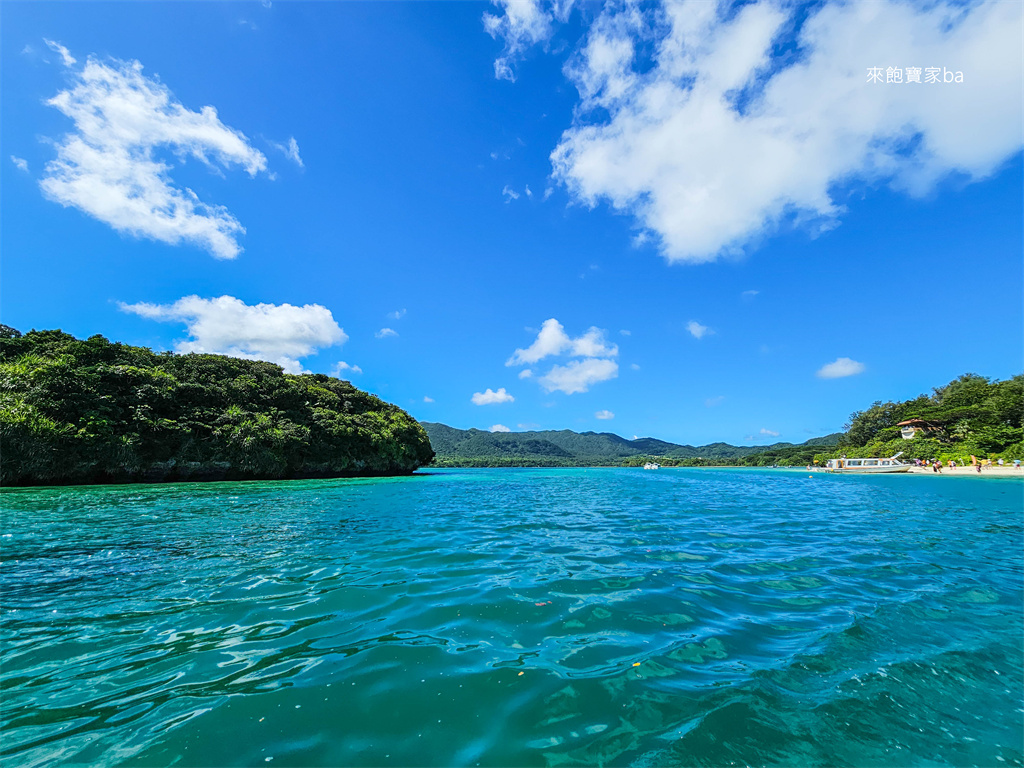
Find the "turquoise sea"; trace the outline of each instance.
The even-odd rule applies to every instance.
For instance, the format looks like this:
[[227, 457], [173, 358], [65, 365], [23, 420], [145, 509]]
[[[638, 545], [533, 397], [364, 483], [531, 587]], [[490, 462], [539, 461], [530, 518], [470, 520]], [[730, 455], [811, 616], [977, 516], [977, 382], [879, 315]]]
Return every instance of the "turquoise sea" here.
[[788, 470], [442, 470], [400, 479], [231, 483], [12, 490], [0, 494], [0, 764], [10, 766], [82, 765], [461, 766], [617, 765], [654, 766], [1022, 766], [1024, 594], [1024, 480], [898, 476], [842, 477]]

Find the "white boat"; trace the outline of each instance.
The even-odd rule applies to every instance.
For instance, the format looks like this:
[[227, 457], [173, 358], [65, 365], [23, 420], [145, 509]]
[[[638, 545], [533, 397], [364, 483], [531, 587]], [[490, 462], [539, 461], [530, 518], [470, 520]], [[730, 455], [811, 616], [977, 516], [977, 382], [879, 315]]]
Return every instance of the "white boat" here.
[[652, 462], [648, 462], [643, 465], [643, 469], [648, 470], [653, 470], [661, 468], [660, 464]]
[[902, 451], [889, 458], [849, 458], [831, 459], [826, 462], [826, 471], [838, 473], [860, 474], [875, 473], [897, 473], [908, 472], [912, 466], [897, 460]]

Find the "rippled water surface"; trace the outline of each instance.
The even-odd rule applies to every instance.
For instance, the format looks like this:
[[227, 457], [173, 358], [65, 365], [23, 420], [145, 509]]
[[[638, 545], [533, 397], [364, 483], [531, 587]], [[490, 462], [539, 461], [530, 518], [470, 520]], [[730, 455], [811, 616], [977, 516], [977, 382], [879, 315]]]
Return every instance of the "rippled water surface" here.
[[792, 470], [454, 470], [400, 479], [164, 485], [6, 491], [2, 496], [0, 763], [21, 766], [61, 764], [373, 766], [694, 765], [1022, 765], [1022, 570], [1024, 481], [964, 478], [813, 476]]

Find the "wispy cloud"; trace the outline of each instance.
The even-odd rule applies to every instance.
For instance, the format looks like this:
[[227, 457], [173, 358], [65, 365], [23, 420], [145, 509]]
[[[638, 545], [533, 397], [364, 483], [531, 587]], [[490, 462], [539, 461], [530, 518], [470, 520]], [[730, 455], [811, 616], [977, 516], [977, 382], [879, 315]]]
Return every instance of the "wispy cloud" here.
[[780, 432], [766, 429], [765, 428], [760, 429], [760, 434], [765, 436], [776, 437], [780, 436]]
[[248, 305], [234, 297], [226, 295], [208, 300], [194, 295], [185, 297], [169, 305], [145, 303], [119, 304], [121, 310], [150, 319], [168, 322], [175, 321], [184, 323], [191, 338], [178, 341], [174, 348], [180, 353], [213, 353], [248, 359], [264, 360], [276, 363], [290, 373], [301, 373], [302, 369], [299, 359], [315, 354], [321, 348], [344, 344], [348, 337], [334, 319], [329, 309], [317, 304], [299, 306], [266, 304]]
[[270, 142], [273, 146], [284, 154], [286, 158], [292, 161], [300, 168], [304, 168], [304, 163], [300, 155], [298, 144], [294, 137], [290, 137], [287, 143]]
[[533, 371], [528, 368], [521, 371], [518, 375], [518, 379], [525, 379], [533, 377]]
[[514, 402], [515, 398], [502, 387], [495, 391], [489, 388], [482, 393], [478, 392], [473, 394], [471, 398], [472, 403], [476, 405], [488, 405]]
[[594, 414], [597, 419], [602, 420], [610, 420], [615, 418], [615, 414], [609, 410], [599, 410]]
[[859, 374], [866, 370], [866, 366], [862, 363], [847, 357], [840, 357], [834, 361], [823, 366], [818, 370], [816, 375], [820, 378], [829, 379], [846, 377]]
[[494, 62], [495, 78], [514, 82], [516, 78], [512, 66], [516, 59], [528, 48], [534, 44], [548, 40], [553, 32], [553, 16], [543, 8], [539, 0], [496, 0], [495, 4], [504, 12], [500, 15], [485, 13], [483, 17], [484, 28], [494, 38], [501, 38], [504, 42], [504, 48], [501, 55]]
[[12, 155], [11, 154], [10, 159], [15, 166], [21, 171], [27, 173], [29, 170], [28, 163], [25, 159]]
[[65, 67], [69, 67], [77, 63], [77, 60], [72, 56], [67, 48], [58, 42], [44, 38], [44, 42], [50, 49], [58, 54], [61, 58], [62, 62]]
[[700, 339], [707, 335], [714, 332], [709, 327], [701, 324], [695, 320], [691, 320], [686, 324], [686, 329], [695, 339]]
[[428, 396], [424, 396], [423, 401], [425, 403], [434, 403], [435, 401], [434, 399]]
[[360, 366], [356, 365], [351, 365], [348, 363], [343, 361], [339, 361], [332, 370], [332, 375], [336, 377], [341, 377], [345, 372], [358, 375], [364, 373]]
[[399, 336], [398, 332], [388, 327], [384, 327], [374, 334], [377, 339], [383, 339], [391, 337], [397, 337]]
[[407, 310], [403, 308], [403, 309], [392, 311], [387, 314], [387, 318], [394, 320], [399, 320], [406, 315]]
[[725, 396], [717, 396], [706, 399], [704, 403], [706, 407], [710, 408], [721, 404], [725, 400]]
[[[82, 69], [73, 73], [73, 85], [46, 102], [74, 121], [74, 131], [55, 142], [58, 157], [47, 164], [40, 185], [46, 197], [63, 205], [76, 208], [123, 233], [171, 244], [192, 243], [219, 258], [234, 258], [242, 251], [237, 239], [245, 229], [225, 207], [202, 203], [191, 189], [176, 187], [170, 175], [170, 158], [199, 160], [214, 171], [240, 165], [251, 177], [266, 169], [266, 158], [252, 147], [244, 134], [223, 124], [212, 106], [193, 112], [177, 101], [169, 89], [154, 78], [145, 77], [140, 62], [100, 61], [91, 57]], [[76, 61], [68, 54], [64, 63], [70, 67]]]
[[502, 195], [506, 198], [505, 202], [508, 203], [513, 200], [517, 200], [520, 198], [520, 194], [511, 188], [507, 185], [505, 185], [502, 190]]

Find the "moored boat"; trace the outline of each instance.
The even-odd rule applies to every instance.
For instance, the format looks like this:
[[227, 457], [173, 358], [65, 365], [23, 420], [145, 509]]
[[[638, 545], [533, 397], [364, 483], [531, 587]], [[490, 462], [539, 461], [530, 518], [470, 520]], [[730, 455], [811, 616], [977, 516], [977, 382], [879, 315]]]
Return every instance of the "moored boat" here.
[[648, 470], [661, 469], [660, 464], [653, 462], [648, 462], [643, 465], [643, 469]]
[[889, 458], [850, 458], [830, 459], [826, 464], [826, 470], [831, 472], [855, 474], [882, 473], [897, 473], [908, 472], [912, 465], [897, 460], [902, 453], [902, 451]]

